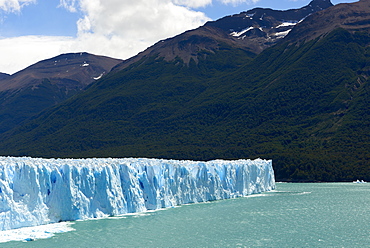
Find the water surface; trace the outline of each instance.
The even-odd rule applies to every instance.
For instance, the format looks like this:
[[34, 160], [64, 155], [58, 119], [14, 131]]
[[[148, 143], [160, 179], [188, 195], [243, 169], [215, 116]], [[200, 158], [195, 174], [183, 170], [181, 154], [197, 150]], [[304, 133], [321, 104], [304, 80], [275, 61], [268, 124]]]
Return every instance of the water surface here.
[[2, 243], [0, 247], [148, 247], [367, 247], [370, 243], [370, 184], [337, 183], [319, 184], [296, 184], [280, 183], [275, 191], [243, 198], [188, 205], [170, 209], [134, 215], [106, 219], [85, 221], [77, 221], [71, 226], [75, 231], [58, 234], [48, 239], [41, 239], [29, 242], [14, 242]]

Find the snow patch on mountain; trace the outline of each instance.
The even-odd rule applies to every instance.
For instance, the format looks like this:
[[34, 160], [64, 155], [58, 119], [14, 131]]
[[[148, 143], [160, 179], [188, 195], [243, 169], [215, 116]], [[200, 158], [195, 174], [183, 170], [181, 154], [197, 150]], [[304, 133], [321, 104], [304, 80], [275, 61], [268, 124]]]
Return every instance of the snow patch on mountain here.
[[102, 79], [102, 77], [105, 73], [104, 72], [102, 73], [97, 77], [93, 77], [94, 80], [99, 80], [101, 77]]
[[281, 25], [276, 26], [276, 29], [282, 27], [287, 27], [296, 25], [298, 22], [299, 21], [285, 21], [280, 24]]
[[255, 28], [253, 27], [249, 27], [239, 32], [233, 32], [229, 35], [235, 36], [233, 37], [239, 37], [245, 33]]
[[291, 29], [281, 32], [274, 33], [276, 34], [274, 35], [278, 38], [283, 38], [287, 35], [288, 35], [291, 30]]

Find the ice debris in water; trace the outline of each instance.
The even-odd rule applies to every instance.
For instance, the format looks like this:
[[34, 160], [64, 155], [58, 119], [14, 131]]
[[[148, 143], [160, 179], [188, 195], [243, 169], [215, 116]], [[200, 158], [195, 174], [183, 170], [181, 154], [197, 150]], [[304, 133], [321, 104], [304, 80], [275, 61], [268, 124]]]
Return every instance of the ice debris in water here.
[[205, 162], [136, 158], [119, 159], [109, 158], [74, 159], [49, 159], [22, 157], [0, 157], [0, 231], [24, 227], [34, 226], [73, 220], [105, 217], [165, 208], [185, 204], [240, 197], [275, 189], [274, 173], [271, 160], [237, 160], [233, 161], [217, 160]]
[[0, 231], [0, 243], [3, 243], [13, 241], [21, 241], [25, 242], [32, 241], [39, 239], [45, 239], [53, 237], [56, 233], [63, 233], [76, 230], [72, 227], [73, 223], [71, 222], [62, 222], [58, 223], [31, 227], [27, 227], [16, 229]]

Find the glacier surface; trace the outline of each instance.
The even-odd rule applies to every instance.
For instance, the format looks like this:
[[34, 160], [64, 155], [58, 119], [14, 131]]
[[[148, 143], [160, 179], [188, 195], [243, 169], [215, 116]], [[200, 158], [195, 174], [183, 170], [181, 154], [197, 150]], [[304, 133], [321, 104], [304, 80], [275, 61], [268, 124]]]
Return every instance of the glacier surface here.
[[113, 216], [171, 207], [179, 205], [240, 197], [275, 189], [275, 179], [271, 160], [237, 160], [233, 161], [217, 160], [205, 162], [136, 158], [117, 159], [111, 158], [71, 159], [49, 159], [22, 157], [0, 157], [0, 231], [59, 222]]

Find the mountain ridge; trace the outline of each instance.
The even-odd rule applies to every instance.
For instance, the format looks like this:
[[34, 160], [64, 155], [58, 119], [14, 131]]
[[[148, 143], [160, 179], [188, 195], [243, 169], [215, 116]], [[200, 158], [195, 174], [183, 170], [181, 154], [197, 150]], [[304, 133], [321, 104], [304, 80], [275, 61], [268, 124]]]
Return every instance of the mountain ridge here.
[[[68, 53], [66, 54], [62, 54], [52, 58], [40, 61], [14, 74], [10, 75], [5, 78], [7, 81], [0, 83], [0, 92], [15, 89], [13, 90], [18, 90], [23, 87], [28, 87], [34, 79], [38, 80], [46, 78], [62, 78], [79, 81], [83, 87], [94, 81], [94, 78], [97, 78], [109, 72], [111, 68], [122, 60], [107, 57], [94, 55], [87, 53]], [[35, 81], [33, 84], [36, 85]]]
[[0, 81], [8, 78], [9, 76], [10, 78], [10, 75], [6, 73], [1, 73], [0, 71]]
[[[136, 58], [131, 64], [120, 64], [104, 77], [92, 84], [84, 91], [45, 111], [23, 125], [3, 134], [0, 138], [0, 150], [2, 155], [55, 157], [145, 157], [198, 160], [256, 158], [273, 159], [277, 181], [351, 181], [360, 178], [370, 181], [369, 151], [370, 115], [370, 82], [369, 78], [370, 52], [370, 31], [365, 24], [360, 33], [333, 25], [331, 30], [313, 39], [293, 42], [287, 35], [274, 45], [265, 49], [257, 55], [230, 43], [218, 43], [215, 50], [195, 50], [198, 61], [190, 59], [188, 63], [179, 57], [169, 60], [157, 53]], [[333, 6], [317, 13], [324, 15], [312, 14], [293, 28], [301, 29], [313, 18], [317, 23], [329, 21], [336, 12], [330, 12]], [[189, 31], [184, 43], [176, 44], [180, 47], [190, 41], [203, 46], [203, 40], [198, 41]], [[231, 36], [231, 30], [225, 35]], [[212, 40], [204, 42], [210, 45]]]
[[[181, 34], [158, 42], [137, 55], [124, 61], [115, 67], [113, 71], [119, 71], [140, 60], [146, 58], [153, 56], [162, 57], [167, 61], [171, 61], [179, 57], [187, 64], [192, 60], [198, 61], [197, 52], [205, 50], [209, 52], [213, 52], [219, 50], [219, 45], [224, 43], [230, 46], [237, 47], [245, 50], [249, 52], [251, 58], [265, 49], [275, 44], [282, 38], [300, 21], [311, 14], [329, 7], [333, 6], [330, 0], [313, 0], [308, 5], [298, 9], [284, 10], [275, 10], [264, 8], [257, 8], [237, 14], [221, 18], [215, 21], [211, 21], [198, 28], [187, 31]], [[263, 13], [260, 17], [254, 14]], [[235, 35], [236, 32], [242, 33], [242, 35]], [[288, 20], [283, 20], [286, 16]], [[286, 22], [290, 22], [288, 26]]]
[[[342, 3], [308, 16], [306, 22], [301, 23], [287, 35], [286, 39], [293, 43], [298, 42], [306, 42], [323, 36], [336, 28], [343, 28], [353, 33], [354, 32], [368, 31], [370, 28], [370, 18], [369, 14], [370, 10], [370, 1], [366, 0], [362, 0], [352, 3]], [[325, 22], [318, 22], [321, 18], [325, 18]]]
[[98, 56], [86, 53], [71, 53], [67, 54], [62, 54], [55, 57], [38, 62], [12, 75], [5, 75], [0, 82], [0, 134], [10, 129], [45, 109], [62, 101], [82, 90], [88, 85], [100, 78], [111, 70], [112, 67], [121, 62], [121, 60], [110, 58], [103, 56]]

